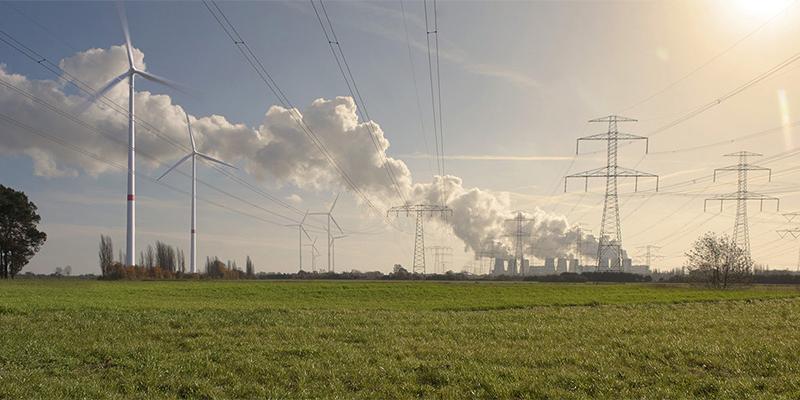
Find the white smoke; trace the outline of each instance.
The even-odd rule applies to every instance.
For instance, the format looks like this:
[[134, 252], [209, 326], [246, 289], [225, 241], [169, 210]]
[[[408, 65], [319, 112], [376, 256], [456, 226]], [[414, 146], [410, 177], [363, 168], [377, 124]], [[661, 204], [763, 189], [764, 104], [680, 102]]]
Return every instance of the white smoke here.
[[[340, 190], [347, 187], [341, 176], [312, 142], [294, 118], [301, 118], [355, 184], [379, 207], [385, 208], [397, 204], [397, 190], [412, 203], [446, 204], [453, 209], [453, 216], [446, 218], [432, 217], [449, 228], [464, 244], [465, 251], [479, 252], [488, 242], [497, 242], [504, 253], [511, 252], [511, 242], [505, 235], [510, 227], [505, 221], [514, 217], [509, 194], [464, 186], [462, 179], [454, 176], [436, 177], [429, 183], [415, 182], [406, 164], [387, 155], [390, 144], [380, 126], [373, 121], [359, 121], [355, 102], [349, 96], [332, 99], [316, 99], [305, 110], [291, 110], [278, 106], [269, 107], [261, 124], [254, 128], [230, 122], [224, 116], [214, 115], [190, 118], [200, 149], [244, 166], [245, 170], [259, 179], [269, 178], [307, 190]], [[10, 88], [0, 84], [0, 110], [16, 119], [121, 165], [126, 163], [127, 117], [107, 107], [93, 106], [79, 116], [117, 141], [99, 138], [80, 126], [52, 112]], [[140, 91], [136, 95], [137, 116], [148, 122], [137, 127], [137, 149], [139, 153], [154, 158], [140, 157], [140, 166], [151, 169], [162, 168], [182, 155], [185, 150], [164, 144], [164, 139], [188, 145], [184, 112], [169, 96]], [[73, 176], [81, 172], [95, 176], [113, 169], [105, 163], [89, 158], [30, 134], [23, 129], [3, 124], [1, 133], [0, 154], [25, 154], [33, 159], [35, 174], [50, 177]], [[540, 258], [573, 254], [578, 232], [565, 218], [537, 209], [525, 215], [534, 221], [524, 228], [531, 233], [530, 254]], [[126, 69], [126, 58], [123, 46], [114, 46], [109, 49], [91, 49], [62, 60], [59, 64], [65, 71], [97, 89]], [[4, 65], [0, 65], [0, 79], [61, 109], [76, 112], [85, 102], [85, 96], [73, 93], [63, 80], [34, 80], [8, 72]], [[119, 105], [127, 105], [127, 86], [123, 82], [107, 95]], [[582, 254], [594, 255], [598, 241], [590, 235], [583, 238]], [[145, 69], [144, 53], [134, 48], [135, 63], [140, 68]], [[387, 172], [394, 174], [397, 186], [390, 184]]]

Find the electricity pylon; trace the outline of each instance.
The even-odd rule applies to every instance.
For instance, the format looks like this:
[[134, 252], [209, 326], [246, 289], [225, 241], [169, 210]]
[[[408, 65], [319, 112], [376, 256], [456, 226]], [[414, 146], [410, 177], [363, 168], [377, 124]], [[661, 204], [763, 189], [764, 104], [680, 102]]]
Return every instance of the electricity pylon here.
[[603, 261], [609, 261], [609, 267], [613, 266], [609, 260], [613, 257], [618, 268], [622, 268], [622, 240], [618, 197], [617, 178], [635, 177], [635, 191], [638, 191], [638, 181], [639, 177], [648, 178], [656, 178], [656, 191], [658, 191], [658, 176], [628, 168], [622, 167], [617, 164], [618, 158], [618, 145], [620, 141], [646, 140], [646, 154], [649, 150], [649, 141], [647, 137], [618, 132], [618, 122], [634, 122], [638, 120], [614, 115], [591, 120], [588, 122], [608, 122], [608, 132], [578, 138], [576, 146], [576, 154], [579, 154], [579, 145], [582, 140], [607, 141], [607, 166], [574, 174], [565, 177], [565, 193], [567, 189], [567, 182], [569, 178], [585, 178], [585, 190], [588, 191], [588, 178], [606, 177], [606, 187], [603, 216], [601, 222], [597, 260], [597, 269], [602, 266]]
[[646, 265], [652, 269], [652, 261], [655, 259], [665, 258], [661, 255], [654, 254], [653, 250], [657, 250], [662, 248], [660, 246], [650, 245], [640, 246], [639, 245], [638, 249], [644, 249], [645, 254], [644, 254], [646, 261]]
[[748, 258], [750, 255], [749, 229], [747, 218], [747, 200], [760, 200], [760, 211], [763, 211], [763, 204], [765, 200], [769, 201], [773, 200], [776, 201], [776, 210], [779, 210], [780, 200], [776, 197], [767, 196], [754, 192], [748, 191], [748, 171], [769, 171], [768, 181], [771, 181], [771, 169], [758, 166], [747, 163], [747, 157], [758, 157], [763, 155], [745, 151], [734, 152], [723, 156], [734, 157], [738, 157], [738, 163], [727, 167], [719, 168], [714, 170], [713, 181], [716, 182], [717, 171], [736, 171], [738, 176], [737, 191], [732, 193], [718, 195], [704, 200], [704, 213], [708, 201], [720, 201], [720, 212], [722, 212], [724, 201], [737, 200], [737, 210], [733, 233], [734, 243], [746, 252]]
[[440, 213], [444, 219], [448, 214], [452, 216], [453, 210], [445, 205], [435, 205], [417, 204], [415, 205], [407, 204], [402, 206], [397, 206], [390, 208], [387, 212], [387, 217], [393, 213], [398, 217], [401, 212], [405, 212], [406, 216], [410, 216], [414, 212], [416, 219], [415, 233], [414, 252], [412, 266], [412, 273], [420, 273], [425, 274], [424, 227], [424, 214], [428, 212], [430, 217], [436, 213]]
[[[795, 228], [782, 229], [776, 231], [782, 239], [790, 236], [794, 239], [800, 238], [800, 227], [793, 227]], [[790, 223], [794, 222], [794, 219], [800, 216], [800, 212], [794, 212], [782, 214], [787, 220]], [[798, 255], [797, 271], [800, 272], [800, 252], [799, 250]]]
[[513, 238], [515, 251], [514, 254], [516, 270], [515, 273], [522, 273], [522, 268], [524, 256], [524, 240], [526, 237], [530, 238], [531, 232], [525, 229], [525, 225], [529, 222], [534, 222], [534, 218], [526, 218], [522, 211], [517, 211], [515, 218], [505, 220], [506, 223], [513, 223], [514, 227], [512, 233], [506, 234], [505, 236]]
[[429, 246], [425, 248], [432, 252], [434, 262], [433, 267], [434, 273], [442, 273], [446, 272], [445, 270], [447, 262], [447, 258], [452, 258], [453, 254], [453, 249], [449, 246]]

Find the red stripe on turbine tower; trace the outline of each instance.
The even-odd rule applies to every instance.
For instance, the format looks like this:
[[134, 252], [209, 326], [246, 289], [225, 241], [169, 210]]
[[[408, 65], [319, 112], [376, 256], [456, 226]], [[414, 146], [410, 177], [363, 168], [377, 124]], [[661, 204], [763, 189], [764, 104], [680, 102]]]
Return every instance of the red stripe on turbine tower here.
[[128, 194], [127, 196], [127, 200], [130, 201], [135, 201], [135, 195], [131, 194]]

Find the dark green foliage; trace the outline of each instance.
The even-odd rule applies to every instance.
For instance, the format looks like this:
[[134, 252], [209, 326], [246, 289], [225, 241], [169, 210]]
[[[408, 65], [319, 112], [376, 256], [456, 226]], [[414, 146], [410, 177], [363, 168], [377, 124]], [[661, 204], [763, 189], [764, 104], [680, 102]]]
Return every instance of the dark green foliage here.
[[0, 185], [0, 279], [13, 278], [29, 261], [46, 241], [46, 234], [36, 228], [42, 218], [37, 214], [37, 207], [33, 202], [29, 201], [26, 195], [22, 192]]

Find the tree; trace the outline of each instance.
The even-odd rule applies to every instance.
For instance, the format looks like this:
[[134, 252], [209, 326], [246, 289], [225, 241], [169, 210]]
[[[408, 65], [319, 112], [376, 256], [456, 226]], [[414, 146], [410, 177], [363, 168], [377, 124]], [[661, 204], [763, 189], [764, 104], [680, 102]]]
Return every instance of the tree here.
[[42, 246], [46, 239], [46, 234], [38, 230], [37, 226], [41, 219], [37, 212], [37, 207], [33, 202], [29, 201], [26, 195], [22, 192], [0, 185], [0, 279], [12, 278], [23, 268]]
[[104, 276], [108, 275], [111, 267], [114, 263], [113, 256], [114, 258], [113, 245], [112, 240], [110, 236], [101, 235], [100, 239], [99, 258], [100, 262], [101, 274]]
[[174, 248], [161, 241], [156, 241], [156, 265], [167, 271], [172, 272], [176, 272], [176, 257]]
[[182, 249], [178, 249], [176, 255], [177, 259], [177, 263], [179, 270], [179, 272], [184, 273], [185, 273], [185, 257], [184, 253]]
[[64, 276], [71, 276], [72, 269], [71, 265], [66, 265], [63, 269]]
[[249, 255], [246, 258], [246, 275], [251, 278], [255, 277], [255, 268], [253, 263]]
[[717, 236], [709, 232], [697, 239], [690, 250], [686, 253], [687, 259], [686, 265], [690, 279], [704, 283], [712, 287], [725, 289], [732, 284], [746, 282], [750, 277], [753, 263], [749, 256], [743, 249], [736, 245], [732, 239], [726, 235]]

